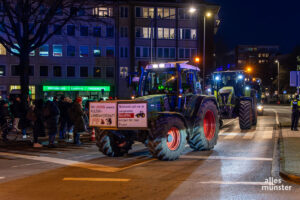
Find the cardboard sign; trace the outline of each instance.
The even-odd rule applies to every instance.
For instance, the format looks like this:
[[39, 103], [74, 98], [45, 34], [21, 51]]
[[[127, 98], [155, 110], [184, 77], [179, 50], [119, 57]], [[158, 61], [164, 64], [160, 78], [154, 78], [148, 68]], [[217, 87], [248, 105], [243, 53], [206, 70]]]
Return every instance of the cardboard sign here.
[[89, 125], [92, 127], [114, 128], [118, 127], [117, 126], [117, 119], [116, 121], [117, 115], [117, 103], [112, 103], [96, 102], [92, 102], [91, 104], [90, 102], [89, 119]]
[[121, 128], [147, 128], [147, 103], [140, 103], [134, 102], [136, 103], [118, 103], [118, 127]]

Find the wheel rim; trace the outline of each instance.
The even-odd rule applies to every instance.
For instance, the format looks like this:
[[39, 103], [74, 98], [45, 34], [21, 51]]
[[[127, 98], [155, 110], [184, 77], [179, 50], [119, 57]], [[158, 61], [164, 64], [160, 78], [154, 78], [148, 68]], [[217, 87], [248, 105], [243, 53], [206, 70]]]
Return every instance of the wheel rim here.
[[167, 136], [167, 145], [170, 150], [175, 151], [178, 147], [180, 143], [180, 132], [178, 128], [174, 127], [173, 127], [168, 131]]
[[203, 124], [204, 132], [205, 136], [207, 140], [210, 140], [214, 138], [215, 131], [216, 125], [215, 116], [214, 118], [214, 113], [212, 111], [208, 110], [205, 114], [204, 121], [204, 126]]

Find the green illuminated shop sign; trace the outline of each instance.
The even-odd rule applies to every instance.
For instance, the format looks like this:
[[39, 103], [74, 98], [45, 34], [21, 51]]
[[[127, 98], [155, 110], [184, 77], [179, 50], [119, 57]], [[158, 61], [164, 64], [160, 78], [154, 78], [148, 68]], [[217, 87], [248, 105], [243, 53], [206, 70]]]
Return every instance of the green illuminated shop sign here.
[[43, 91], [74, 91], [99, 91], [99, 92], [103, 90], [106, 92], [109, 92], [110, 90], [110, 86], [43, 86]]

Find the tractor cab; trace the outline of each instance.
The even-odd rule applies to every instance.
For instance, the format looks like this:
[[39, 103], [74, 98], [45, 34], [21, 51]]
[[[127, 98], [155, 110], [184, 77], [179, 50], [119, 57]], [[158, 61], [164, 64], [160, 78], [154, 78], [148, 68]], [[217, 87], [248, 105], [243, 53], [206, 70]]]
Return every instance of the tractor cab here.
[[191, 96], [195, 94], [201, 94], [201, 90], [199, 68], [188, 64], [188, 62], [169, 62], [171, 63], [151, 64], [146, 66], [142, 71], [139, 84], [138, 95], [138, 99], [140, 99], [155, 102], [154, 105], [158, 105], [162, 98], [163, 100], [163, 108], [149, 108], [152, 109], [158, 110], [162, 111], [165, 110], [169, 111], [182, 110], [185, 106]]
[[251, 86], [248, 81], [249, 81], [249, 77], [244, 71], [238, 70], [240, 71], [229, 71], [217, 72], [213, 73], [212, 82], [212, 87], [214, 95], [217, 99], [221, 108], [221, 115], [223, 115], [223, 118], [231, 118], [236, 116], [236, 105], [239, 104], [239, 101], [241, 97], [250, 97], [251, 95]]

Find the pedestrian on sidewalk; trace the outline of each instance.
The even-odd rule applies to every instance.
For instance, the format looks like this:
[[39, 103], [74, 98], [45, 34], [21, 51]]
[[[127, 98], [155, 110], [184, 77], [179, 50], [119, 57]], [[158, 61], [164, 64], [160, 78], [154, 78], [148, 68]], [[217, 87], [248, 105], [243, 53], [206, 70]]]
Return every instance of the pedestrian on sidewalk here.
[[9, 106], [7, 101], [1, 100], [0, 103], [0, 125], [2, 133], [2, 137], [3, 141], [7, 141], [7, 135], [9, 131], [10, 126], [9, 125], [9, 121], [7, 121], [11, 119], [11, 116], [9, 110]]
[[60, 102], [59, 100], [58, 105], [60, 112], [60, 125], [59, 138], [62, 139], [66, 139], [67, 120], [68, 116], [68, 112], [66, 102], [66, 98], [63, 94], [60, 98]]
[[38, 137], [41, 136], [45, 136], [45, 129], [43, 121], [43, 113], [44, 101], [41, 99], [40, 99], [36, 101], [35, 104], [34, 112], [36, 120], [34, 121], [33, 130], [33, 147], [35, 148], [39, 148], [43, 146], [38, 142]]
[[68, 141], [70, 138], [70, 136], [73, 131], [73, 123], [69, 115], [70, 111], [72, 108], [73, 102], [71, 98], [67, 97], [66, 98], [66, 103], [67, 117], [66, 115], [67, 119], [66, 118], [67, 122], [66, 135], [68, 135]]
[[292, 121], [291, 130], [294, 131], [298, 131], [298, 127], [299, 115], [300, 104], [299, 95], [295, 95], [297, 96], [291, 101], [292, 113]]
[[71, 108], [70, 113], [70, 117], [73, 122], [74, 126], [73, 135], [74, 140], [73, 143], [77, 145], [81, 145], [80, 138], [80, 133], [86, 131], [86, 130], [83, 117], [84, 115], [84, 113], [82, 105], [82, 97], [77, 97], [74, 103]]
[[51, 148], [55, 147], [54, 142], [55, 142], [55, 138], [58, 131], [58, 124], [60, 112], [58, 107], [55, 102], [51, 101], [47, 101], [45, 107], [43, 111], [43, 115], [45, 119], [46, 123], [46, 127], [48, 132], [49, 138], [49, 143], [48, 147]]
[[21, 132], [21, 130], [19, 128], [19, 123], [21, 116], [22, 118], [21, 108], [22, 104], [21, 106], [21, 100], [19, 96], [18, 96], [14, 99], [13, 100], [11, 106], [10, 104], [10, 108], [13, 118], [13, 131], [17, 132]]

